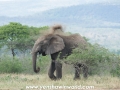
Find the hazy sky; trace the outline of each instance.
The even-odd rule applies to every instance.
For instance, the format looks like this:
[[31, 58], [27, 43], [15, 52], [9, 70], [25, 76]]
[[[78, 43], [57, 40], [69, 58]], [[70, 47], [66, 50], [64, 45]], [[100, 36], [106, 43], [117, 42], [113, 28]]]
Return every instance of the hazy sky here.
[[120, 6], [120, 0], [0, 0], [0, 16], [24, 16], [30, 15], [41, 12], [42, 11], [43, 11], [56, 8], [61, 7], [65, 7], [74, 5], [85, 4], [99, 3], [112, 4], [119, 4]]

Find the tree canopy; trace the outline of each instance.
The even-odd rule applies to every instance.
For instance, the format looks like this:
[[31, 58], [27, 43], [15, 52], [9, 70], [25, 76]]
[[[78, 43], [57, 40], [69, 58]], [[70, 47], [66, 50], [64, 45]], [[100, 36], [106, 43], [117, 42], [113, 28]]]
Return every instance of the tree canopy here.
[[34, 43], [34, 39], [35, 39], [37, 35], [38, 37], [40, 33], [39, 32], [43, 30], [45, 30], [49, 27], [46, 26], [42, 27], [30, 27], [26, 25], [23, 25], [19, 23], [15, 22], [11, 22], [7, 25], [4, 25], [0, 27], [0, 45], [1, 47], [5, 46], [9, 49], [11, 50], [13, 57], [14, 57], [16, 53], [15, 54], [15, 50], [24, 52], [29, 49], [31, 49]]

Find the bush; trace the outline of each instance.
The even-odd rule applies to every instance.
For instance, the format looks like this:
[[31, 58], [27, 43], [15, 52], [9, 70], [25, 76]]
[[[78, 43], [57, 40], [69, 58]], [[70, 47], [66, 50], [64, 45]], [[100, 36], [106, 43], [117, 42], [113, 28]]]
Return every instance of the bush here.
[[13, 60], [7, 57], [5, 57], [5, 58], [0, 60], [0, 73], [19, 73], [23, 71], [22, 63], [17, 59], [15, 59]]
[[[31, 55], [27, 55], [26, 57], [19, 58], [15, 58], [13, 59], [12, 57], [6, 56], [3, 57], [3, 55], [0, 59], [0, 73], [21, 73], [30, 74], [34, 74], [33, 68]], [[43, 56], [45, 57], [41, 56], [39, 58], [38, 56], [37, 63], [37, 67], [40, 67], [41, 70], [40, 73], [46, 73], [49, 66], [50, 61], [51, 61], [49, 56]]]
[[115, 76], [120, 77], [120, 65], [117, 65], [116, 68], [111, 70], [110, 72], [112, 76]]
[[[73, 50], [73, 52], [70, 56], [69, 55], [67, 59], [65, 59], [66, 62], [73, 63], [77, 62], [84, 63], [88, 66], [89, 70], [89, 75], [97, 75], [95, 74], [99, 75], [103, 75], [108, 74], [112, 71], [111, 70], [116, 68], [115, 66], [120, 63], [119, 57], [116, 55], [110, 52], [110, 51], [103, 47], [97, 44], [93, 44], [93, 45], [89, 43], [89, 45], [84, 49], [82, 49], [79, 47]], [[118, 74], [117, 72], [116, 74]]]
[[[45, 75], [48, 70], [51, 59], [47, 54], [47, 56], [43, 56], [41, 55], [37, 57], [36, 63], [36, 67], [40, 67], [40, 73], [45, 73]], [[32, 60], [31, 55], [29, 56], [23, 58], [25, 59], [19, 60], [22, 62], [22, 66], [24, 70], [24, 71], [21, 72], [23, 73], [31, 74], [35, 74], [35, 72], [33, 70], [33, 64]]]
[[42, 56], [38, 57], [37, 64], [38, 68], [39, 66], [41, 71], [39, 72], [41, 73], [47, 73], [48, 69], [50, 65], [51, 59], [51, 57], [47, 55], [48, 56], [44, 56], [40, 55]]

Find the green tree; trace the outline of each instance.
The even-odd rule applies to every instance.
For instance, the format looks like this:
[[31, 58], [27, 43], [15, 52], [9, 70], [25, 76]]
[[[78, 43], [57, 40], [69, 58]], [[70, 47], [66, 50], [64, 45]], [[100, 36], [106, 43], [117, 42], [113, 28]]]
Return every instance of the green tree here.
[[13, 57], [14, 59], [15, 53], [15, 49], [17, 48], [16, 45], [19, 44], [19, 41], [24, 40], [24, 39], [29, 37], [29, 30], [28, 26], [20, 24], [21, 23], [11, 22], [7, 25], [1, 26], [0, 29], [0, 42], [1, 46], [7, 46], [8, 49], [10, 49]]
[[19, 44], [16, 45], [20, 52], [21, 51], [23, 54], [24, 52], [24, 56], [26, 52], [30, 52], [34, 44], [37, 39], [42, 33], [48, 29], [48, 26], [39, 27], [35, 27], [31, 26], [33, 27], [29, 27], [29, 36], [30, 37], [19, 40]]
[[79, 47], [73, 50], [73, 53], [69, 56], [68, 57], [68, 58], [63, 61], [68, 62], [74, 64], [76, 62], [78, 62], [83, 63], [87, 65], [89, 69], [89, 73], [90, 75], [99, 74], [97, 75], [106, 74], [110, 74], [112, 69], [113, 71], [116, 67], [114, 66], [118, 66], [118, 65], [120, 62], [119, 57], [113, 53], [112, 53], [107, 49], [103, 47], [98, 44], [93, 44], [93, 45], [89, 43], [89, 45], [84, 49], [82, 49]]
[[7, 46], [8, 49], [11, 50], [13, 58], [16, 54], [15, 51], [18, 52], [20, 52], [24, 54], [24, 56], [26, 52], [30, 52], [32, 48], [34, 43], [36, 40], [42, 33], [43, 32], [48, 29], [48, 26], [38, 27], [34, 27], [32, 26], [30, 27], [26, 25], [23, 25], [19, 23], [13, 22], [11, 22], [7, 25], [1, 26], [0, 29], [0, 48], [4, 46]]

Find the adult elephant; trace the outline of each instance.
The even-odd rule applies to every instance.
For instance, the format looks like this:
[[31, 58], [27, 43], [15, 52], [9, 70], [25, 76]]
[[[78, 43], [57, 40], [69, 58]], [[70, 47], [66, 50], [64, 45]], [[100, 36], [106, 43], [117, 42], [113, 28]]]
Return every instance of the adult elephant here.
[[[38, 53], [43, 55], [43, 56], [47, 55], [51, 55], [51, 63], [48, 73], [49, 78], [54, 80], [62, 78], [62, 63], [58, 60], [56, 59], [59, 58], [61, 60], [72, 53], [72, 49], [76, 48], [77, 46], [78, 48], [78, 44], [81, 48], [84, 48], [86, 45], [86, 41], [78, 34], [74, 34], [67, 36], [62, 34], [56, 33], [56, 32], [60, 30], [61, 32], [62, 30], [62, 26], [60, 25], [55, 25], [57, 26], [53, 26], [52, 29], [53, 30], [52, 33], [45, 35], [41, 36], [43, 37], [38, 38], [34, 45], [32, 50], [32, 54], [33, 66], [34, 72], [38, 73], [40, 71], [40, 67], [36, 68], [36, 63], [37, 55]], [[79, 71], [78, 73], [76, 69], [75, 71], [75, 77], [74, 77], [75, 79], [79, 78]], [[54, 73], [56, 69], [56, 75], [55, 77]]]

